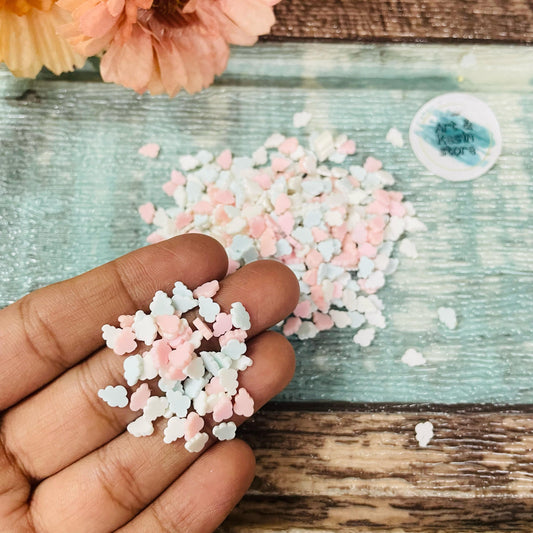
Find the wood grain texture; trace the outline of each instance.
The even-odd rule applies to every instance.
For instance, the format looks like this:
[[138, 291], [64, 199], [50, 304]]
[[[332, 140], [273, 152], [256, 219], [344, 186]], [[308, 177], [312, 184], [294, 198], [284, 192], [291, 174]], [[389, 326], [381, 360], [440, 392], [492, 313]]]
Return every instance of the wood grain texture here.
[[[180, 154], [206, 147], [214, 151], [230, 146], [236, 153], [248, 153], [272, 131], [287, 128], [291, 114], [305, 107], [314, 113], [317, 126], [334, 127], [356, 137], [361, 162], [368, 154], [382, 156], [431, 229], [419, 244], [427, 263], [403, 266], [385, 295], [393, 327], [371, 349], [361, 353], [344, 337], [332, 334], [323, 341], [298, 346], [299, 368], [285, 399], [432, 401], [532, 401], [531, 266], [532, 235], [528, 226], [532, 211], [530, 122], [533, 114], [531, 51], [523, 47], [367, 46], [314, 43], [273, 43], [235, 52], [226, 75], [204, 94], [169, 99], [138, 96], [122, 88], [94, 83], [99, 78], [93, 71], [52, 80], [16, 80], [0, 71], [0, 143], [4, 152], [0, 165], [0, 306], [38, 287], [80, 272], [143, 244], [148, 231], [137, 218], [136, 207], [148, 200], [163, 203], [161, 188]], [[317, 412], [294, 403], [290, 410], [264, 411], [245, 426], [240, 434], [254, 447], [258, 460], [258, 475], [250, 492], [220, 530], [230, 532], [284, 531], [413, 532], [531, 532], [533, 528], [533, 417], [530, 410], [486, 410], [414, 409], [392, 406]], [[286, 0], [276, 7], [279, 21], [268, 40], [305, 40], [533, 42], [533, 9], [528, 1], [512, 0], [460, 1]], [[384, 141], [387, 129], [394, 125], [406, 132], [414, 112], [429, 98], [451, 89], [476, 92], [495, 108], [504, 129], [505, 150], [497, 170], [473, 184], [451, 185], [427, 175], [408, 149], [396, 152]], [[456, 333], [438, 330], [433, 313], [439, 304], [452, 300], [461, 312], [461, 329]], [[397, 362], [404, 348], [422, 343], [430, 364], [421, 369], [410, 369]], [[413, 436], [416, 422], [432, 420], [436, 436], [427, 449], [419, 448]], [[149, 163], [135, 153], [144, 142], [160, 142], [163, 155]], [[455, 236], [470, 256], [445, 245], [447, 236]], [[414, 290], [410, 282], [413, 276], [422, 281]]]
[[[0, 75], [0, 144], [4, 153], [0, 163], [0, 306], [35, 288], [89, 269], [143, 244], [151, 228], [141, 221], [136, 208], [147, 200], [167, 209], [175, 203], [160, 189], [179, 162], [179, 156], [206, 148], [216, 153], [228, 147], [237, 155], [249, 155], [275, 130], [298, 136], [307, 145], [309, 131], [293, 129], [292, 114], [305, 109], [313, 114], [312, 130], [325, 128], [349, 134], [358, 144], [358, 153], [344, 164], [361, 163], [370, 155], [380, 158], [398, 180], [394, 187], [412, 201], [429, 231], [413, 236], [420, 256], [417, 260], [401, 258], [399, 268], [379, 294], [385, 304], [386, 328], [379, 331], [372, 346], [362, 349], [353, 343], [353, 329], [325, 331], [312, 342], [295, 342], [298, 364], [295, 378], [282, 397], [288, 401], [318, 401], [457, 403], [461, 402], [532, 403], [533, 232], [529, 229], [533, 211], [531, 180], [533, 144], [530, 128], [533, 104], [530, 82], [533, 77], [533, 48], [512, 46], [372, 45], [325, 43], [272, 43], [235, 51], [227, 72], [217, 84], [201, 94], [174, 98], [139, 96], [123, 88], [94, 82], [56, 80], [17, 80], [7, 73]], [[417, 108], [439, 93], [462, 88], [484, 99], [499, 117], [505, 148], [496, 168], [474, 182], [454, 183], [439, 179], [423, 169], [408, 146], [399, 150], [385, 141], [387, 131], [394, 125], [406, 135]], [[459, 328], [451, 332], [438, 323], [437, 308], [452, 305], [459, 316]], [[402, 354], [410, 347], [420, 349], [429, 363], [412, 369], [400, 362]], [[136, 152], [146, 142], [161, 144], [159, 159], [149, 161]]]
[[265, 40], [313, 40], [317, 39], [338, 40], [413, 42], [500, 42], [533, 43], [533, 7], [530, 1], [522, 0], [348, 0], [285, 0], [276, 6], [277, 23]]
[[[257, 475], [249, 493], [222, 527], [223, 532], [281, 531], [395, 531], [423, 532], [500, 531], [530, 532], [533, 528], [533, 420], [530, 411], [463, 408], [404, 409], [400, 405], [369, 408], [353, 407], [347, 411], [270, 410], [259, 413], [241, 429], [241, 436], [254, 448], [257, 459]], [[433, 423], [435, 436], [427, 448], [420, 448], [415, 438], [415, 424], [428, 420]]]

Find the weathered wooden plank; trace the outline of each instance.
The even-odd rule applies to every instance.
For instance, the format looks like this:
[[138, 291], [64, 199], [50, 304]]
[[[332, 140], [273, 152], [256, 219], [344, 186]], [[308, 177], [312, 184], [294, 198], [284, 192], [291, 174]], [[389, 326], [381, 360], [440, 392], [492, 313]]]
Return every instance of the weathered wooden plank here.
[[277, 497], [248, 495], [239, 505], [224, 525], [219, 528], [220, 533], [262, 533], [278, 531], [297, 533], [317, 532], [378, 533], [496, 533], [501, 532], [528, 533], [532, 531], [533, 500], [480, 498], [460, 500], [437, 498], [425, 498], [420, 500], [408, 498], [366, 498], [346, 496], [335, 498], [317, 497], [281, 496]]
[[533, 43], [533, 5], [525, 0], [476, 0], [467, 2], [463, 0], [330, 0], [326, 2], [319, 0], [285, 0], [276, 6], [277, 23], [265, 40], [275, 40], [308, 39], [411, 42], [502, 42]]
[[[243, 426], [240, 434], [254, 448], [257, 459], [256, 478], [249, 493], [225, 523], [223, 531], [413, 531], [531, 531], [533, 527], [533, 420], [529, 411], [461, 409], [453, 408], [427, 410], [420, 408], [407, 410], [390, 406], [385, 410], [354, 407], [347, 411], [264, 410]], [[433, 423], [435, 436], [427, 448], [419, 447], [414, 434], [415, 424], [428, 420]]]
[[[382, 293], [387, 323], [370, 348], [360, 350], [351, 340], [353, 330], [325, 332], [313, 342], [297, 343], [297, 375], [282, 397], [286, 400], [316, 400], [447, 403], [464, 402], [533, 403], [533, 370], [531, 317], [533, 313], [533, 235], [528, 224], [533, 212], [531, 181], [533, 142], [530, 127], [533, 105], [530, 82], [533, 77], [533, 49], [528, 47], [377, 45], [307, 43], [271, 44], [236, 50], [227, 73], [216, 85], [201, 94], [174, 98], [139, 96], [115, 85], [59, 80], [17, 80], [2, 72], [0, 81], [0, 306], [34, 288], [78, 273], [144, 244], [149, 228], [138, 218], [137, 207], [148, 200], [169, 208], [172, 202], [160, 189], [181, 155], [204, 147], [216, 151], [229, 147], [238, 155], [250, 154], [270, 133], [280, 130], [306, 141], [307, 133], [292, 128], [292, 113], [306, 109], [314, 114], [313, 128], [331, 128], [352, 135], [358, 144], [357, 164], [371, 154], [380, 158], [397, 177], [397, 187], [413, 202], [430, 231], [414, 237], [421, 256], [416, 261], [403, 259]], [[495, 170], [473, 182], [455, 184], [433, 177], [420, 166], [408, 146], [398, 150], [384, 140], [389, 127], [395, 126], [405, 133], [417, 109], [437, 93], [462, 88], [476, 93], [491, 105], [501, 122], [505, 149]], [[459, 314], [459, 329], [450, 332], [437, 322], [437, 307], [451, 304]], [[429, 364], [411, 369], [400, 362], [401, 355], [409, 347], [421, 349]], [[161, 143], [161, 156], [155, 162], [139, 156], [136, 149], [148, 141]]]

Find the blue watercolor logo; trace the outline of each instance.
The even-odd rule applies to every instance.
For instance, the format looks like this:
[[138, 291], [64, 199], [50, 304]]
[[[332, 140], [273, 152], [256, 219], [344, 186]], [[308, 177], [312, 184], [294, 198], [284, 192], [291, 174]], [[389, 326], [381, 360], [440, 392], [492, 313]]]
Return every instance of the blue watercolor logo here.
[[495, 144], [494, 137], [488, 129], [460, 115], [447, 111], [441, 111], [437, 109], [431, 111], [432, 115], [429, 123], [420, 126], [416, 133], [420, 137], [427, 143], [440, 151], [442, 156], [449, 156], [470, 167], [479, 166], [483, 167], [489, 163], [486, 159], [487, 154]]

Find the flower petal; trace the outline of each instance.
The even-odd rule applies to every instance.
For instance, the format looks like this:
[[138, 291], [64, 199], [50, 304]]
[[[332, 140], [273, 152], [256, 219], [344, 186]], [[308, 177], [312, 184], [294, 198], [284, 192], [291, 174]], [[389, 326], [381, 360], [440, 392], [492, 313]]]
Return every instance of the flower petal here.
[[202, 77], [200, 70], [201, 65], [198, 59], [198, 38], [193, 32], [187, 32], [187, 37], [182, 39], [176, 44], [184, 63], [187, 75], [186, 82], [182, 85], [186, 91], [190, 93], [198, 92], [203, 88]]
[[35, 77], [44, 65], [55, 74], [71, 70], [84, 64], [85, 58], [75, 53], [63, 37], [57, 36], [56, 29], [70, 21], [70, 14], [54, 4], [48, 12], [32, 8], [25, 16], [19, 17], [6, 10], [0, 10], [0, 61], [4, 61], [15, 76]]
[[146, 90], [150, 92], [151, 95], [159, 95], [165, 93], [166, 91], [161, 79], [161, 73], [158, 66], [157, 61], [154, 61], [154, 66], [151, 78], [146, 88]]
[[95, 7], [82, 15], [79, 20], [79, 29], [88, 36], [94, 38], [99, 38], [105, 35], [115, 24], [117, 20], [118, 16], [112, 16], [109, 11], [107, 5], [103, 2], [99, 2]]
[[114, 30], [115, 27], [110, 30], [107, 34], [100, 38], [90, 38], [84, 35], [80, 35], [77, 22], [60, 27], [60, 32], [70, 44], [75, 51], [84, 56], [89, 57], [97, 54], [108, 47], [113, 38]]
[[[175, 44], [168, 39], [165, 44], [155, 43], [154, 46], [156, 52], [159, 70], [161, 74], [162, 85], [169, 96], [175, 96], [183, 86], [187, 84], [188, 77], [183, 60], [179, 51]], [[151, 94], [154, 94], [151, 88], [150, 90]]]
[[138, 92], [144, 92], [152, 76], [153, 66], [153, 53], [151, 37], [146, 33], [137, 24], [132, 27], [132, 33], [130, 39], [122, 44], [115, 39], [111, 44], [108, 50], [104, 55], [100, 65], [101, 69], [101, 74], [104, 81], [118, 83], [133, 89]]
[[151, 8], [153, 3], [153, 0], [135, 0], [135, 5], [139, 8], [147, 10]]
[[107, 3], [107, 8], [112, 17], [117, 17], [121, 14], [125, 7], [125, 0], [108, 0]]
[[197, 10], [197, 9], [199, 2], [198, 0], [189, 0], [185, 5], [182, 11], [184, 14], [191, 13]]
[[214, 3], [208, 0], [199, 0], [196, 14], [202, 23], [207, 28], [211, 28], [212, 33], [214, 28], [228, 43], [246, 46], [253, 45], [257, 40], [257, 36], [249, 34], [245, 29], [241, 28], [222, 11], [219, 3]]
[[219, 0], [222, 11], [237, 25], [242, 28], [248, 33], [256, 36], [268, 33], [275, 22], [275, 17], [271, 7], [261, 0]]

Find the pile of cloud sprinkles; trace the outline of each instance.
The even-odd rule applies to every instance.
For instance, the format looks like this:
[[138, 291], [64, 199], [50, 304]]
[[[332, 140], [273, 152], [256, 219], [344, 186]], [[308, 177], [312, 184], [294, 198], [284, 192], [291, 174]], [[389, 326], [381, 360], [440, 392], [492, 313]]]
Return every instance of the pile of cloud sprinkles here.
[[[250, 417], [254, 410], [254, 401], [246, 389], [239, 386], [238, 375], [252, 364], [252, 359], [246, 355], [247, 346], [245, 340], [251, 326], [249, 314], [241, 302], [232, 303], [229, 313], [224, 313], [213, 299], [219, 288], [219, 282], [215, 280], [204, 284], [192, 291], [179, 281], [175, 283], [171, 297], [162, 291], [156, 293], [150, 305], [150, 315], [139, 309], [134, 315], [119, 316], [119, 327], [104, 324], [102, 331], [106, 345], [119, 355], [131, 354], [124, 359], [124, 378], [130, 388], [142, 382], [128, 399], [126, 388], [122, 385], [106, 387], [98, 391], [98, 396], [112, 407], [129, 407], [134, 411], [142, 411], [142, 415], [127, 426], [127, 431], [137, 437], [148, 436], [154, 433], [154, 421], [162, 417], [168, 419], [164, 435], [164, 443], [171, 443], [181, 438], [185, 438], [185, 448], [190, 452], [200, 452], [210, 438], [205, 429], [205, 416], [210, 414], [215, 424], [211, 433], [219, 440], [230, 440], [235, 437], [236, 425], [230, 420], [233, 414]], [[203, 342], [217, 339], [220, 349], [215, 351], [199, 351]], [[198, 316], [192, 321], [193, 329], [183, 314], [198, 308]], [[162, 395], [152, 394], [157, 387]]]
[[[216, 157], [206, 150], [180, 157], [181, 171], [173, 170], [169, 181], [163, 185], [164, 191], [173, 198], [175, 206], [156, 209], [150, 201], [139, 208], [142, 220], [157, 227], [147, 240], [153, 243], [187, 232], [202, 232], [215, 238], [225, 246], [230, 260], [230, 272], [259, 258], [277, 259], [292, 269], [300, 283], [300, 300], [293, 312], [282, 324], [285, 335], [295, 335], [300, 339], [314, 338], [321, 330], [352, 327], [356, 331], [353, 341], [362, 346], [370, 346], [377, 328], [384, 328], [383, 302], [375, 294], [385, 285], [385, 278], [396, 270], [399, 260], [392, 256], [395, 241], [400, 241], [399, 252], [414, 259], [417, 255], [416, 247], [406, 233], [426, 230], [425, 225], [416, 218], [413, 205], [403, 199], [402, 193], [385, 189], [395, 183], [394, 177], [382, 168], [382, 162], [370, 156], [363, 165], [345, 165], [345, 160], [356, 152], [356, 143], [345, 135], [334, 135], [329, 131], [311, 133], [308, 147], [302, 146], [297, 138], [275, 133], [249, 157], [234, 157], [228, 148]], [[294, 126], [304, 126], [308, 120], [304, 112], [294, 116]]]

